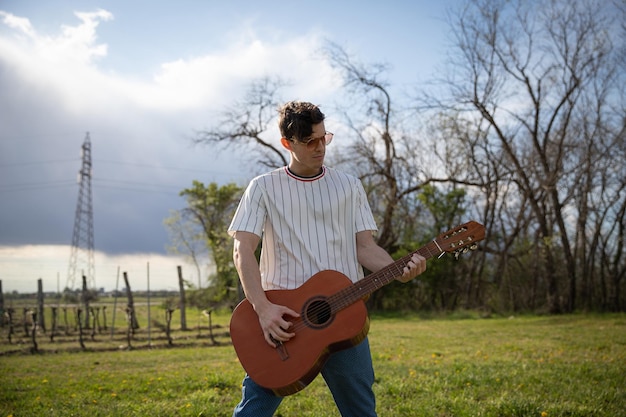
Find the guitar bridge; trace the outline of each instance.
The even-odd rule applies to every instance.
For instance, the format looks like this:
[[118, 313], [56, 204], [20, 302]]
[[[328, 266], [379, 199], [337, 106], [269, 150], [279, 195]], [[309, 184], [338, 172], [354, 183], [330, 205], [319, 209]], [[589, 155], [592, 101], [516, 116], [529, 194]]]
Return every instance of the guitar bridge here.
[[270, 335], [270, 339], [277, 345], [276, 348], [275, 348], [279, 356], [282, 361], [287, 361], [285, 360], [289, 359], [289, 354], [286, 348], [286, 347], [282, 341], [279, 341]]

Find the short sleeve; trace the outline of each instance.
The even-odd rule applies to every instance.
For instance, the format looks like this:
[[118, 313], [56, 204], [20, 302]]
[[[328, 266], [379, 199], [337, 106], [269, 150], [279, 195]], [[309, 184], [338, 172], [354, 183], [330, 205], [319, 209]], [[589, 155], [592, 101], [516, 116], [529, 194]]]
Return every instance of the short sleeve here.
[[356, 232], [360, 232], [365, 230], [378, 231], [377, 226], [374, 218], [364, 189], [361, 182], [357, 178], [355, 187], [356, 189], [356, 209], [355, 224]]
[[230, 236], [234, 236], [235, 232], [242, 231], [253, 233], [261, 237], [267, 212], [264, 197], [265, 193], [257, 180], [252, 180], [244, 193], [229, 227], [228, 232]]

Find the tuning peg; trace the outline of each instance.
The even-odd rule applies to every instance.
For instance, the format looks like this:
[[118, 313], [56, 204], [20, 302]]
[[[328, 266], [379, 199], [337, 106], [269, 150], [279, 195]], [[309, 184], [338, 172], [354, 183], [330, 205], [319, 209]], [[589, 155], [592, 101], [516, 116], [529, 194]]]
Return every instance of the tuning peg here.
[[472, 250], [476, 250], [478, 247], [479, 246], [475, 243], [471, 245], [470, 248]]

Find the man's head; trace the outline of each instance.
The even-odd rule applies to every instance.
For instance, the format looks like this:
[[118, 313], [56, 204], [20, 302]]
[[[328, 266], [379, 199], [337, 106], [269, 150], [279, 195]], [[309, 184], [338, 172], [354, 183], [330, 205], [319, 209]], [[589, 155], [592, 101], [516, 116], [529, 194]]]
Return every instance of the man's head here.
[[294, 141], [302, 141], [306, 142], [312, 135], [313, 131], [313, 126], [324, 121], [325, 116], [317, 106], [311, 103], [296, 101], [289, 101], [279, 109], [279, 127], [282, 137]]
[[324, 160], [326, 147], [333, 139], [333, 134], [325, 130], [324, 115], [317, 106], [307, 102], [292, 101], [285, 104], [279, 111], [279, 127], [281, 134], [281, 145], [290, 152], [291, 159], [289, 165], [290, 170], [294, 173], [301, 176], [314, 176], [321, 173]]

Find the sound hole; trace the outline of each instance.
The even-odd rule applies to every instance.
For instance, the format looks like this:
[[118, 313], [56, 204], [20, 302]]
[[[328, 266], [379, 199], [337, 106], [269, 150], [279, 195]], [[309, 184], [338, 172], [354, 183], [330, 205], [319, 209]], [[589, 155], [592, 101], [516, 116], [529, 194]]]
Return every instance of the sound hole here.
[[309, 326], [316, 328], [322, 328], [327, 326], [331, 323], [333, 318], [330, 304], [323, 298], [316, 298], [308, 301], [303, 308], [305, 320]]

